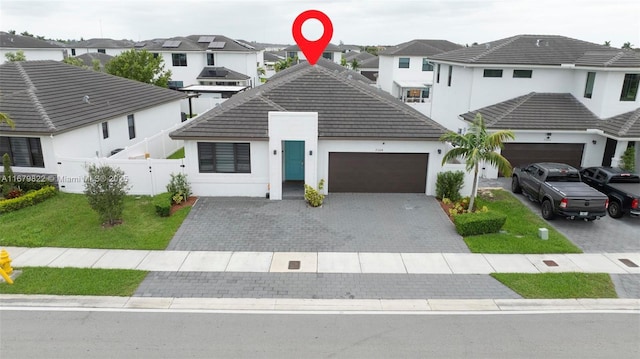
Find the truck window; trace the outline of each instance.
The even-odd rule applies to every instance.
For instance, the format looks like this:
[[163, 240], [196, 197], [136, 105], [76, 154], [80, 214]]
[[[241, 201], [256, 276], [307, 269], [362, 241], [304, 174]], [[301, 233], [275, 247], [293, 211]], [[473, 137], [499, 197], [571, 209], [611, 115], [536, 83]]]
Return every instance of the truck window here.
[[639, 176], [631, 175], [627, 176], [619, 175], [618, 176], [614, 176], [610, 179], [609, 183], [640, 183], [640, 178]]
[[606, 175], [606, 174], [601, 171], [600, 171], [596, 174], [595, 179], [598, 181], [602, 182], [606, 181], [607, 176]]
[[569, 174], [548, 176], [547, 178], [547, 182], [580, 182], [580, 179], [579, 174], [575, 173], [571, 173]]
[[590, 177], [590, 178], [594, 177], [595, 171], [595, 169], [588, 168], [590, 169], [584, 169], [584, 176], [586, 177]]

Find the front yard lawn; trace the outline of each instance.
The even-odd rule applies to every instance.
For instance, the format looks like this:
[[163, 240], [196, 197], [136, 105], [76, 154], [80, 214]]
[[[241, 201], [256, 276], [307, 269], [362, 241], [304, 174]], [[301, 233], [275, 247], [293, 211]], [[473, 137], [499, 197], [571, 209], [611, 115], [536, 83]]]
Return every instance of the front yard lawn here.
[[[490, 211], [500, 212], [507, 216], [507, 220], [500, 233], [496, 233], [464, 237], [464, 240], [471, 251], [475, 253], [529, 254], [556, 253], [581, 253], [582, 251], [542, 219], [509, 193], [503, 190], [492, 190], [493, 199], [479, 195], [476, 202], [477, 208], [488, 207]], [[538, 236], [538, 228], [547, 228], [549, 232], [549, 240], [541, 240]]]
[[184, 147], [182, 147], [175, 152], [166, 158], [169, 159], [180, 159], [185, 158], [185, 152]]
[[578, 298], [617, 298], [616, 291], [609, 275], [600, 273], [538, 273], [534, 274], [512, 273], [493, 273], [492, 276], [525, 298], [532, 299], [555, 299]]
[[0, 294], [37, 294], [60, 295], [83, 295], [106, 296], [131, 296], [146, 276], [147, 271], [111, 269], [63, 268], [27, 267], [23, 267], [21, 275], [14, 279], [14, 284], [0, 283]]
[[90, 208], [85, 196], [78, 194], [60, 193], [56, 196], [38, 205], [1, 215], [0, 221], [0, 246], [41, 247], [95, 248], [114, 249], [165, 249], [171, 239], [189, 212], [191, 207], [181, 209], [169, 217], [157, 217], [150, 196], [126, 196], [123, 217], [123, 224], [108, 228], [103, 228], [97, 213]]

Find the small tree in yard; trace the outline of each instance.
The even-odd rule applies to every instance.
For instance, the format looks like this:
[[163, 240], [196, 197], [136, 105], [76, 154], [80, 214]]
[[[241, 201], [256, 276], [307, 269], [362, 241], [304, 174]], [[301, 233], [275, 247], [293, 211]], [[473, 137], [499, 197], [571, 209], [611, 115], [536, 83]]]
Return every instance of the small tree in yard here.
[[495, 151], [499, 148], [503, 148], [503, 143], [508, 139], [515, 139], [514, 132], [507, 130], [501, 130], [490, 133], [487, 130], [482, 116], [478, 113], [475, 118], [468, 131], [464, 135], [453, 132], [448, 132], [439, 139], [442, 141], [449, 142], [455, 147], [447, 152], [443, 158], [442, 162], [443, 166], [447, 161], [460, 157], [465, 160], [466, 168], [466, 172], [474, 171], [474, 176], [468, 211], [473, 212], [474, 204], [477, 188], [479, 169], [481, 162], [486, 162], [497, 167], [505, 176], [510, 177], [512, 168], [511, 165], [507, 159]]
[[191, 188], [189, 183], [187, 179], [187, 175], [181, 173], [177, 174], [171, 173], [171, 177], [170, 182], [166, 187], [171, 196], [172, 201], [177, 204], [179, 204], [183, 201], [186, 201], [191, 195]]
[[635, 147], [633, 146], [628, 146], [621, 157], [620, 168], [630, 172], [634, 172], [635, 170]]
[[85, 182], [85, 189], [84, 193], [87, 197], [90, 207], [98, 213], [104, 225], [112, 226], [121, 222], [124, 205], [124, 200], [128, 190], [128, 180], [122, 170], [105, 165], [99, 166], [92, 164], [87, 166], [88, 176]]

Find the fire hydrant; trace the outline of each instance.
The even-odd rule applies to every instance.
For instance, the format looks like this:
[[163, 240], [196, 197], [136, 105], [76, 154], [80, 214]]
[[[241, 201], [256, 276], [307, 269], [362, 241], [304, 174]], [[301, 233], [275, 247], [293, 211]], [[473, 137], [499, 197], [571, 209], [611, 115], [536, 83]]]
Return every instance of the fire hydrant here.
[[13, 268], [11, 266], [12, 259], [9, 257], [9, 253], [4, 249], [0, 252], [0, 276], [2, 276], [8, 284], [13, 284], [13, 280], [11, 279], [10, 275], [13, 271]]

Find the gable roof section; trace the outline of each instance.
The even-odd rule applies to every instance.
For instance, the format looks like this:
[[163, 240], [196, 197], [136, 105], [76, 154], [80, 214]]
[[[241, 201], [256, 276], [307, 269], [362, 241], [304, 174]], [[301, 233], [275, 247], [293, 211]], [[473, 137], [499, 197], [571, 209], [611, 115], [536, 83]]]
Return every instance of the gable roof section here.
[[618, 137], [631, 137], [640, 138], [640, 107], [638, 109], [609, 118], [608, 119], [599, 121], [599, 128], [605, 132]]
[[204, 67], [200, 74], [197, 77], [197, 79], [228, 80], [247, 80], [251, 78], [246, 75], [240, 73], [229, 69], [225, 67]]
[[372, 58], [377, 57], [376, 56], [367, 52], [351, 52], [344, 54], [343, 57], [345, 60], [350, 62], [354, 59], [356, 59], [361, 62], [365, 60], [368, 60]]
[[90, 68], [94, 67], [93, 66], [93, 60], [98, 60], [100, 63], [100, 67], [103, 69], [107, 62], [111, 61], [115, 57], [110, 55], [94, 52], [89, 53], [85, 53], [75, 57], [83, 61], [84, 65]]
[[[182, 93], [139, 82], [85, 69], [55, 61], [25, 61], [0, 65], [0, 111], [9, 114], [16, 124], [15, 133], [46, 134], [55, 134], [111, 119], [165, 103], [180, 100], [186, 96]], [[7, 131], [8, 127], [3, 124], [0, 129]]]
[[[184, 37], [164, 38], [140, 41], [136, 47], [138, 49], [144, 49], [150, 51], [169, 51], [173, 52], [188, 51], [203, 51], [226, 52], [259, 52], [253, 46], [230, 38], [222, 35], [191, 35]], [[164, 46], [168, 41], [170, 45], [176, 45], [173, 47]]]
[[67, 44], [66, 47], [69, 48], [114, 48], [118, 49], [123, 48], [134, 48], [134, 42], [129, 40], [116, 40], [108, 38], [94, 38], [81, 41], [75, 41]]
[[[335, 63], [329, 60], [323, 58], [318, 59], [323, 61], [322, 65], [323, 67], [332, 71], [337, 74], [340, 74], [344, 76], [359, 82], [366, 84], [371, 85], [375, 84], [375, 82], [357, 72], [353, 71], [346, 67]], [[300, 69], [295, 66], [292, 66], [276, 73], [268, 80], [271, 81], [287, 75]], [[302, 63], [307, 64], [307, 61], [299, 61]]]
[[379, 57], [377, 56], [373, 56], [375, 57], [362, 61], [360, 64], [360, 69], [378, 69], [379, 67]]
[[[331, 43], [329, 43], [326, 47], [323, 52], [342, 52], [340, 48], [336, 45]], [[298, 45], [297, 44], [286, 47], [282, 50], [285, 51], [290, 52], [295, 51], [301, 51]]]
[[326, 59], [320, 59], [316, 65], [312, 66], [307, 63], [298, 64], [279, 73], [277, 78], [272, 77], [266, 84], [234, 96], [217, 107], [203, 114], [172, 133], [171, 137], [177, 139], [208, 139], [223, 138], [246, 139], [268, 139], [268, 111], [287, 111], [318, 112], [319, 138], [387, 138], [410, 139], [437, 139], [446, 132], [445, 128], [390, 95], [367, 84], [353, 79], [356, 73], [348, 70], [339, 72], [335, 70], [333, 65], [343, 68]]
[[[587, 53], [617, 50], [613, 48], [567, 37], [554, 35], [519, 35], [452, 51], [433, 56], [431, 60], [470, 64], [502, 64], [525, 65], [546, 65], [577, 64], [583, 61], [593, 61], [592, 57], [583, 58]], [[626, 63], [622, 61], [618, 63], [614, 61], [608, 66], [617, 67]], [[603, 64], [594, 66], [605, 66]]]
[[612, 50], [589, 51], [585, 52], [581, 57], [577, 59], [575, 64], [578, 66], [595, 67], [633, 67], [640, 68], [640, 53], [633, 51], [618, 49], [610, 49]]
[[584, 130], [597, 128], [598, 118], [572, 95], [567, 93], [537, 93], [533, 92], [526, 95], [518, 97], [460, 115], [465, 121], [473, 121], [477, 112], [483, 115], [487, 128], [498, 129], [527, 130]]
[[63, 50], [63, 47], [55, 44], [50, 43], [46, 41], [38, 39], [34, 37], [10, 34], [6, 32], [0, 32], [0, 48], [30, 49], [42, 49], [46, 48], [57, 49]]
[[378, 53], [379, 55], [386, 56], [433, 56], [445, 52], [459, 49], [463, 46], [445, 40], [416, 39], [394, 46], [390, 47]]

